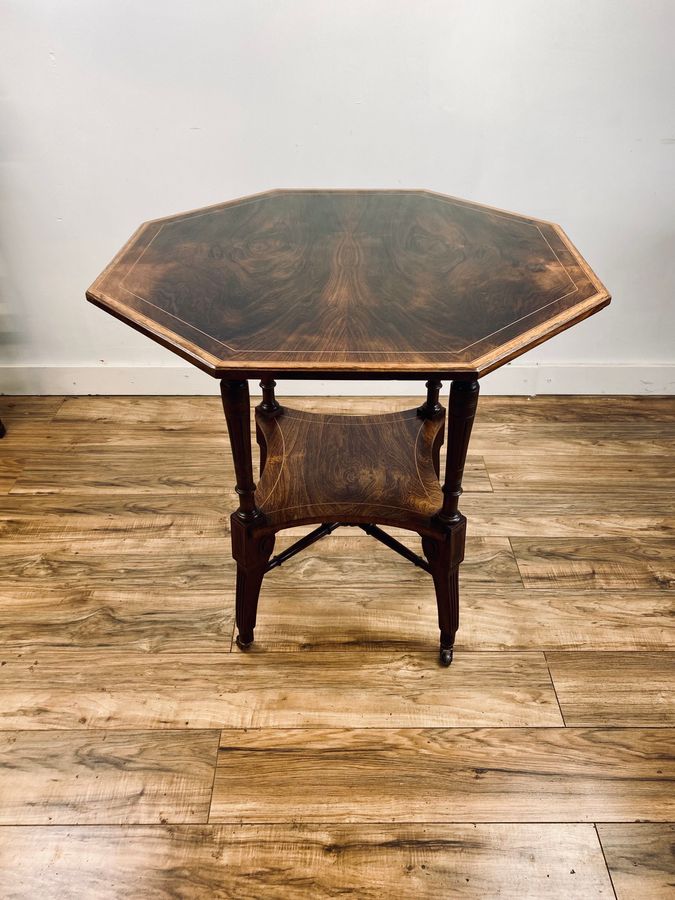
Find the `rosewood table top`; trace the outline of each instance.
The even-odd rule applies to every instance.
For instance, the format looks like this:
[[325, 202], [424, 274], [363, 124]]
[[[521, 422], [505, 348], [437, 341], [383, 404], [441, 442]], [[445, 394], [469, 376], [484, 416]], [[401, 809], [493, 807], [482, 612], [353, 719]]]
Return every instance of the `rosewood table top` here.
[[287, 377], [371, 377], [476, 379], [599, 310], [610, 301], [607, 291], [558, 225], [426, 191], [280, 190], [144, 223], [86, 293], [89, 300], [218, 378], [251, 378], [273, 373]]

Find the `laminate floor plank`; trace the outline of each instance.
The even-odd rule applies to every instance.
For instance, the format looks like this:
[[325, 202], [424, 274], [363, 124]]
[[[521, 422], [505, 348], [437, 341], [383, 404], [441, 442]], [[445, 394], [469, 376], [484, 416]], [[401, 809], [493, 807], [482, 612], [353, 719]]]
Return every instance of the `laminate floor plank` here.
[[628, 590], [656, 589], [667, 590], [675, 588], [675, 541], [669, 538], [623, 537], [602, 538], [564, 538], [536, 539], [512, 538], [511, 542], [525, 586], [534, 589], [558, 587], [562, 589], [581, 589]]
[[[17, 494], [52, 493], [64, 494], [71, 493], [96, 492], [101, 494], [132, 493], [172, 493], [176, 494], [220, 491], [228, 508], [236, 508], [236, 498], [233, 491], [234, 475], [231, 461], [225, 453], [214, 453], [210, 446], [187, 453], [185, 446], [180, 444], [162, 448], [161, 454], [151, 445], [141, 447], [63, 448], [42, 449], [26, 459], [24, 467], [7, 490]], [[467, 490], [488, 492], [493, 489], [482, 457], [471, 454], [467, 460], [464, 477]]]
[[1, 655], [0, 726], [5, 729], [130, 728], [310, 727], [497, 726], [547, 726], [563, 724], [548, 670], [542, 653], [462, 653], [448, 670], [438, 666], [436, 646], [421, 654], [344, 652], [246, 654], [242, 653], [149, 653], [140, 651], [33, 648], [26, 650], [4, 648]]
[[0, 824], [63, 824], [207, 822], [219, 736], [218, 731], [170, 730], [138, 732], [80, 730], [55, 732], [22, 731], [0, 732]]
[[595, 493], [523, 492], [466, 493], [462, 495], [461, 507], [468, 520], [468, 532], [475, 536], [499, 536], [537, 538], [595, 537], [602, 538], [613, 536], [671, 538], [675, 535], [675, 506], [672, 495], [666, 492], [654, 492], [645, 500], [644, 492], [627, 493], [622, 489]]
[[177, 652], [196, 653], [224, 651], [230, 648], [234, 630], [234, 585], [227, 591], [186, 590], [166, 591], [148, 585], [136, 591], [119, 591], [103, 588], [96, 590], [61, 590], [37, 589], [30, 591], [9, 591], [0, 586], [0, 645], [5, 648], [31, 648], [31, 652], [41, 647], [93, 649], [115, 648], [151, 652]]
[[[519, 396], [483, 396], [479, 400], [480, 421], [487, 423], [542, 424], [580, 422], [585, 424], [654, 423], [675, 424], [675, 399], [671, 396], [544, 395], [535, 397]], [[222, 406], [219, 396], [138, 396], [70, 396], [65, 398], [56, 415], [57, 419], [96, 420], [112, 418], [121, 423], [155, 422], [159, 424], [180, 421], [210, 421], [213, 416], [222, 416]], [[424, 387], [420, 385], [419, 395], [395, 396], [290, 397], [279, 391], [279, 401], [309, 411], [331, 410], [338, 412], [361, 414], [395, 411], [414, 407], [424, 396]], [[449, 386], [445, 383], [441, 397], [445, 406]], [[37, 401], [52, 401], [58, 398], [31, 398]], [[252, 394], [252, 406], [259, 402], [258, 395]], [[28, 398], [11, 398], [24, 404]]]
[[452, 825], [400, 826], [387, 824], [374, 826], [324, 826], [320, 828], [254, 825], [250, 826], [98, 827], [4, 828], [0, 833], [0, 891], [9, 900], [32, 900], [37, 896], [107, 900], [123, 898], [259, 898], [354, 897], [375, 900], [390, 894], [408, 900], [435, 900], [439, 897], [489, 898], [498, 896], [510, 900], [568, 900], [573, 896], [589, 900], [611, 900], [612, 890], [595, 832], [591, 825]]
[[482, 456], [495, 493], [504, 492], [510, 493], [543, 491], [575, 494], [586, 492], [597, 494], [601, 489], [610, 494], [616, 492], [619, 485], [629, 479], [640, 486], [643, 502], [648, 505], [647, 497], [653, 492], [675, 492], [675, 469], [672, 462], [672, 456], [648, 456], [643, 459], [639, 455], [631, 454], [620, 455], [590, 451], [584, 457], [581, 466], [579, 452], [565, 455], [530, 450], [523, 445], [519, 453], [487, 451]]
[[[162, 531], [156, 536], [146, 523], [135, 528], [105, 535], [98, 541], [90, 541], [86, 530], [63, 533], [63, 539], [43, 542], [4, 540], [0, 556], [4, 568], [2, 590], [67, 589], [76, 582], [79, 590], [112, 588], [118, 590], [169, 589], [234, 590], [235, 564], [231, 557], [229, 537], [220, 525], [194, 527], [203, 533], [191, 539], [189, 527], [179, 529], [186, 537], [161, 537]], [[410, 563], [401, 566], [392, 551], [381, 552], [378, 543], [364, 535], [326, 538], [333, 544], [333, 555], [323, 557], [319, 544], [309, 548], [298, 559], [293, 570], [303, 580], [320, 581], [323, 589], [343, 589], [346, 583], [369, 583], [373, 558], [380, 562], [379, 571], [395, 591], [419, 582], [419, 574]], [[465, 583], [523, 585], [508, 538], [469, 538], [462, 573]], [[294, 542], [294, 537], [278, 539], [276, 551]], [[263, 591], [267, 591], [276, 574], [272, 571], [263, 583]], [[419, 540], [405, 536], [401, 539], [412, 547], [419, 547]]]
[[3, 419], [0, 413], [0, 418], [6, 426], [6, 434], [0, 441], [0, 457], [11, 454], [29, 458], [36, 455], [43, 450], [52, 445], [52, 427], [48, 420], [40, 418], [32, 419], [24, 417], [10, 421]]
[[25, 459], [3, 454], [0, 457], [0, 494], [8, 494], [16, 484], [24, 469], [25, 463]]
[[[471, 537], [602, 537], [619, 536], [670, 537], [675, 534], [675, 512], [670, 494], [652, 494], [645, 505], [643, 492], [631, 494], [624, 493], [566, 494], [538, 492], [528, 493], [496, 493], [463, 491], [461, 506], [469, 521], [469, 532]], [[196, 493], [60, 494], [0, 494], [0, 534], [6, 534], [11, 529], [15, 535], [37, 523], [43, 526], [55, 524], [55, 530], [69, 528], [91, 529], [100, 532], [108, 526], [112, 530], [124, 527], [147, 528], [155, 524], [158, 530], [185, 522], [187, 538], [196, 523], [207, 526], [220, 524], [229, 532], [230, 499], [222, 491]], [[314, 526], [300, 526], [282, 534], [306, 532]], [[396, 534], [407, 534], [401, 529], [388, 529]], [[631, 516], [626, 516], [627, 504], [631, 509]], [[335, 536], [343, 536], [347, 532], [340, 530]]]
[[549, 454], [561, 460], [566, 457], [577, 459], [580, 454], [625, 457], [632, 454], [635, 459], [646, 460], [655, 457], [672, 457], [675, 453], [675, 422], [668, 424], [644, 419], [628, 422], [583, 422], [579, 428], [570, 428], [570, 423], [493, 423], [481, 421], [481, 400], [471, 438], [471, 447], [474, 453], [521, 454]]
[[0, 395], [0, 419], [6, 427], [6, 434], [0, 441], [0, 461], [7, 455], [22, 455], [44, 445], [53, 417], [63, 403], [63, 397], [14, 396], [14, 397]]
[[673, 744], [675, 729], [486, 728], [472, 729], [265, 729], [223, 730], [211, 809], [210, 822], [316, 822], [532, 822], [669, 821], [675, 813]]
[[225, 459], [208, 452], [201, 454], [186, 454], [185, 448], [176, 447], [163, 450], [161, 458], [145, 449], [113, 448], [85, 449], [49, 449], [35, 454], [26, 465], [22, 474], [12, 488], [13, 493], [73, 493], [94, 492], [102, 494], [129, 493], [198, 493], [202, 491], [222, 491], [225, 501], [232, 505], [234, 494]]
[[0, 518], [0, 554], [4, 555], [18, 548], [33, 547], [46, 547], [52, 549], [57, 546], [79, 553], [100, 549], [150, 552], [175, 551], [176, 547], [189, 541], [194, 542], [195, 551], [213, 551], [221, 548], [230, 555], [230, 528], [223, 522], [195, 518], [191, 520], [149, 516], [108, 518], [91, 516], [53, 516]]
[[163, 493], [134, 492], [109, 494], [93, 492], [87, 493], [84, 488], [78, 493], [0, 494], [0, 519], [14, 521], [39, 520], [67, 516], [73, 519], [80, 517], [82, 522], [72, 523], [86, 526], [89, 521], [94, 528], [102, 524], [98, 520], [108, 520], [113, 528], [118, 520], [133, 521], [157, 521], [159, 526], [180, 520], [191, 521], [195, 520], [220, 522], [229, 528], [229, 517], [233, 508], [229, 494], [212, 490], [192, 493], [173, 493], [168, 489]]
[[639, 897], [648, 900], [671, 900], [675, 892], [675, 824], [636, 823], [632, 824], [598, 824], [598, 833], [618, 900], [632, 900]]
[[614, 725], [618, 726], [641, 725], [664, 727], [675, 724], [675, 652], [614, 653], [574, 652], [568, 653], [552, 651], [546, 654], [557, 696], [567, 725]]
[[[538, 591], [533, 600], [532, 592], [518, 587], [479, 585], [461, 581], [460, 625], [455, 644], [457, 652], [469, 650], [652, 650], [673, 649], [672, 601], [665, 592]], [[402, 573], [403, 590], [393, 582], [399, 567], [393, 566], [388, 580], [334, 588], [321, 588], [321, 596], [317, 598], [317, 583], [294, 585], [291, 571], [270, 573], [261, 594], [253, 653], [273, 651], [342, 650], [359, 647], [366, 649], [424, 651], [436, 641], [437, 619], [434, 591], [423, 577], [406, 579]]]
[[[80, 520], [76, 529], [57, 517], [49, 526], [23, 523], [19, 534], [5, 531], [1, 554], [6, 571], [1, 588], [0, 633], [7, 644], [35, 642], [62, 645], [74, 640], [82, 646], [113, 646], [129, 641], [129, 646], [174, 647], [182, 641], [216, 650], [232, 623], [234, 576], [227, 536], [205, 537], [223, 526], [168, 525], [158, 528], [159, 535], [177, 532], [184, 540], [157, 537], [147, 521], [106, 532], [103, 520], [89, 533]], [[429, 576], [365, 536], [327, 538], [266, 576], [261, 594], [255, 651], [367, 647], [426, 651], [435, 645], [437, 634], [435, 597]], [[461, 575], [462, 610], [457, 649], [484, 650], [511, 649], [667, 649], [673, 647], [672, 600], [665, 591], [606, 591], [595, 589], [536, 590], [523, 589], [506, 541], [470, 539]], [[41, 554], [9, 552], [37, 543], [45, 549]], [[194, 529], [198, 546], [192, 554], [186, 542]], [[294, 538], [279, 538], [276, 550], [289, 546]], [[213, 548], [210, 554], [196, 552], [204, 543]], [[413, 548], [417, 542], [403, 538]]]
[[[437, 634], [437, 611], [431, 576], [365, 536], [333, 537], [322, 540], [265, 576], [259, 604], [256, 640], [251, 652], [266, 652], [271, 650], [346, 649], [355, 648], [425, 650], [434, 644]], [[534, 592], [521, 586], [506, 547], [497, 541], [469, 539], [460, 577], [461, 593], [460, 628], [457, 637], [457, 650], [544, 649], [652, 650], [673, 648], [672, 597], [665, 591], [541, 590]], [[290, 545], [292, 538], [279, 538], [277, 552]], [[408, 546], [419, 551], [419, 542], [401, 537]]]
[[214, 396], [161, 396], [147, 395], [107, 396], [67, 396], [55, 416], [55, 421], [63, 424], [84, 422], [93, 423], [115, 423], [119, 426], [138, 425], [155, 425], [159, 427], [168, 427], [185, 423], [208, 426], [214, 418], [220, 423], [224, 422], [222, 403], [217, 393], [217, 384], [214, 382]]
[[[215, 652], [229, 648], [234, 625], [234, 572], [220, 591], [186, 587], [166, 590], [148, 583], [133, 590], [112, 587], [56, 589], [46, 586], [25, 590], [0, 586], [0, 644], [6, 647], [36, 647], [123, 648], [159, 652]], [[382, 577], [366, 577], [357, 584], [323, 586], [321, 578], [298, 582], [291, 561], [268, 575], [261, 596], [255, 642], [250, 653], [319, 650], [343, 651], [356, 649], [384, 651], [433, 652], [438, 639], [435, 597], [427, 576], [403, 561], [384, 559]], [[539, 591], [534, 603], [531, 592], [518, 587], [473, 583], [463, 581], [461, 621], [456, 644], [457, 652], [481, 650], [657, 650], [673, 648], [672, 601], [667, 592]]]
[[559, 423], [576, 423], [582, 428], [588, 424], [597, 423], [605, 425], [622, 423], [635, 424], [641, 422], [671, 424], [675, 423], [675, 396], [664, 396], [548, 395], [534, 396], [482, 396], [479, 401], [479, 420], [484, 423], [544, 424]]
[[[491, 396], [483, 394], [479, 398], [477, 424], [543, 425], [574, 423], [584, 426], [596, 423], [600, 425], [675, 424], [675, 396], [614, 395], [596, 395]], [[415, 406], [415, 397], [382, 396], [378, 397], [351, 396], [335, 397], [285, 397], [281, 390], [278, 395], [280, 402], [310, 411], [330, 409], [361, 414], [391, 411]], [[444, 383], [440, 400], [446, 407], [449, 385]]]
[[27, 546], [3, 553], [1, 560], [3, 568], [2, 590], [68, 590], [74, 584], [80, 590], [113, 589], [128, 591], [143, 591], [150, 585], [152, 590], [224, 590], [234, 585], [235, 563], [228, 554], [226, 547], [210, 552], [197, 552], [184, 542], [176, 545], [174, 553], [153, 554], [149, 549], [127, 552], [108, 552], [104, 546], [98, 553], [73, 551], [59, 546], [39, 548]]
[[49, 396], [23, 395], [0, 395], [0, 418], [7, 424], [17, 423], [23, 420], [32, 421], [39, 420], [43, 422], [52, 420], [62, 406], [65, 398], [59, 395]]
[[221, 410], [220, 415], [214, 414], [212, 421], [189, 421], [154, 423], [121, 424], [113, 418], [105, 421], [76, 421], [56, 419], [43, 431], [43, 439], [50, 449], [57, 447], [64, 449], [78, 448], [86, 451], [105, 450], [111, 451], [136, 450], [147, 452], [153, 451], [158, 455], [175, 453], [181, 450], [206, 456], [218, 457], [228, 464], [231, 458], [225, 421]]
[[[158, 652], [188, 649], [192, 652], [219, 651], [229, 646], [234, 620], [234, 572], [220, 591], [185, 587], [167, 591], [150, 584], [139, 585], [135, 591], [112, 587], [57, 589], [46, 586], [25, 590], [0, 586], [0, 644], [9, 647], [53, 646], [89, 648], [122, 647]], [[387, 559], [358, 584], [324, 586], [320, 578], [298, 582], [292, 561], [268, 576], [261, 595], [255, 645], [250, 652], [365, 649], [369, 650], [431, 652], [437, 643], [437, 617], [434, 593], [427, 576], [402, 561]], [[672, 600], [665, 592], [540, 591], [534, 604], [530, 592], [519, 587], [463, 582], [461, 622], [456, 644], [457, 650], [654, 650], [673, 649]]]
[[58, 444], [85, 447], [110, 446], [123, 447], [156, 445], [161, 448], [182, 441], [192, 446], [210, 445], [213, 452], [221, 452], [228, 457], [230, 453], [226, 426], [220, 397], [168, 397], [149, 397], [68, 397], [55, 417], [49, 430], [50, 441]]
[[[380, 579], [394, 590], [400, 585], [431, 585], [430, 576], [372, 538], [351, 529], [337, 532], [311, 546], [281, 566], [279, 574], [273, 570], [263, 583], [263, 589], [279, 580], [276, 576], [284, 572], [294, 572], [297, 585], [320, 584], [322, 589], [336, 587], [347, 591], [351, 589], [358, 591], [361, 585], [373, 584]], [[468, 537], [462, 571], [463, 582], [474, 584], [494, 584], [522, 586], [522, 580], [508, 539]], [[422, 556], [420, 539], [408, 532], [397, 537], [402, 543]], [[278, 553], [295, 542], [295, 536], [277, 538], [274, 551]]]
[[662, 591], [542, 590], [535, 591], [499, 586], [495, 589], [467, 583], [463, 593], [460, 627], [457, 637], [457, 647], [478, 650], [512, 650], [521, 649], [619, 651], [672, 650], [675, 645], [675, 634], [673, 628], [673, 603], [671, 593]]

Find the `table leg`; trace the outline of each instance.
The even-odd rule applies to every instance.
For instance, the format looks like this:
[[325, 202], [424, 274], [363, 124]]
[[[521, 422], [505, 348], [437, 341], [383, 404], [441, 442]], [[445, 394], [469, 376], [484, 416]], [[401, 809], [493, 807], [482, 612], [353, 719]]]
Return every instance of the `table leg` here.
[[459, 587], [458, 578], [459, 566], [463, 559], [465, 538], [465, 520], [461, 519], [459, 523], [449, 531], [436, 537], [422, 536], [423, 551], [428, 560], [436, 595], [440, 636], [440, 662], [447, 667], [452, 662], [455, 637], [459, 623]]
[[231, 381], [221, 380], [221, 392], [230, 440], [236, 477], [236, 492], [239, 497], [239, 508], [231, 515], [232, 554], [237, 564], [236, 603], [237, 644], [242, 648], [249, 647], [253, 640], [259, 593], [268, 562], [274, 547], [274, 534], [260, 532], [260, 526], [264, 524], [264, 517], [255, 504], [255, 486], [252, 469], [250, 423], [250, 405], [248, 385], [246, 381]]
[[255, 527], [244, 524], [233, 515], [231, 520], [232, 536], [232, 552], [237, 564], [236, 591], [236, 606], [235, 610], [237, 633], [236, 642], [240, 649], [246, 649], [253, 643], [257, 614], [258, 601], [263, 579], [275, 544], [274, 533], [256, 534]]
[[262, 390], [262, 401], [256, 408], [257, 411], [265, 415], [274, 417], [282, 413], [283, 409], [276, 399], [275, 393], [276, 381], [271, 378], [263, 378], [260, 382], [260, 386]]
[[466, 520], [459, 511], [458, 504], [462, 489], [462, 480], [470, 436], [478, 401], [479, 385], [477, 381], [462, 382], [456, 381], [451, 384], [449, 407], [447, 454], [442, 508], [434, 518], [434, 523], [439, 526], [438, 536], [424, 536], [422, 542], [424, 552], [429, 562], [436, 592], [439, 626], [441, 634], [440, 659], [443, 665], [451, 665], [455, 636], [459, 622], [459, 595], [458, 572], [464, 553]]
[[[256, 408], [256, 412], [271, 418], [280, 415], [283, 411], [283, 409], [276, 399], [274, 389], [277, 383], [271, 378], [265, 378], [259, 382], [262, 389], [262, 401]], [[256, 417], [256, 437], [260, 450], [260, 476], [262, 476], [265, 466], [267, 454], [267, 444], [262, 433]]]
[[[445, 411], [439, 401], [439, 394], [442, 386], [442, 382], [438, 380], [430, 380], [426, 382], [427, 396], [425, 403], [418, 407], [417, 412], [420, 417], [430, 419], [437, 417], [443, 416]], [[444, 427], [439, 430], [432, 449], [432, 459], [437, 478], [440, 478], [440, 451], [443, 444], [444, 436]]]
[[234, 515], [242, 522], [253, 522], [262, 516], [255, 504], [255, 484], [253, 479], [250, 432], [250, 404], [248, 384], [246, 381], [233, 381], [221, 380], [221, 394], [230, 440], [236, 478], [235, 490], [239, 497], [239, 506]]

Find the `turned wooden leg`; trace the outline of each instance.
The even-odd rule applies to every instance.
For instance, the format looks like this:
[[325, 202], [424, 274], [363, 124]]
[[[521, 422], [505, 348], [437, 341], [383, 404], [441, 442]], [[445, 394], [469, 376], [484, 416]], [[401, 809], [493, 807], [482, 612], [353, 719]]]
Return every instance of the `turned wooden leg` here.
[[276, 381], [271, 378], [265, 378], [260, 381], [260, 386], [262, 390], [262, 399], [260, 404], [255, 409], [260, 413], [273, 417], [278, 415], [284, 410], [276, 399], [275, 393]]
[[[256, 412], [267, 417], [274, 418], [283, 412], [283, 409], [276, 399], [274, 390], [276, 386], [276, 382], [271, 378], [266, 378], [260, 381], [260, 386], [262, 389], [262, 401], [256, 408]], [[260, 427], [256, 421], [256, 439], [260, 449], [260, 475], [262, 476], [265, 466], [267, 454], [267, 445]]]
[[274, 548], [275, 538], [273, 534], [257, 534], [254, 526], [245, 525], [234, 513], [231, 520], [232, 532], [232, 552], [237, 564], [236, 593], [236, 620], [237, 632], [236, 643], [242, 649], [247, 649], [253, 643], [259, 595], [268, 562]]
[[[439, 417], [444, 415], [445, 411], [439, 400], [439, 394], [442, 387], [442, 382], [437, 380], [430, 380], [426, 382], [427, 394], [426, 401], [416, 410], [420, 417], [429, 419]], [[432, 449], [432, 462], [437, 478], [440, 478], [440, 451], [443, 444], [444, 436], [444, 425], [437, 433]]]
[[459, 587], [458, 578], [459, 566], [463, 558], [465, 533], [465, 520], [461, 519], [458, 525], [449, 532], [435, 537], [423, 536], [422, 545], [430, 567], [436, 594], [440, 635], [440, 660], [442, 665], [449, 666], [452, 661], [455, 637], [459, 623]]
[[417, 410], [418, 414], [423, 418], [433, 418], [442, 414], [445, 411], [439, 401], [439, 394], [442, 387], [442, 382], [438, 380], [430, 380], [426, 382], [427, 394], [426, 400]]
[[239, 507], [234, 515], [244, 523], [253, 522], [263, 518], [255, 503], [255, 484], [253, 480], [250, 427], [250, 405], [248, 383], [244, 381], [235, 381], [221, 380], [221, 391], [223, 406], [229, 434], [236, 478], [235, 490], [239, 497]]
[[439, 626], [441, 634], [440, 656], [441, 664], [448, 666], [452, 661], [454, 641], [459, 622], [459, 593], [458, 570], [464, 554], [466, 520], [459, 511], [458, 505], [462, 490], [462, 480], [470, 436], [478, 401], [479, 386], [477, 381], [454, 381], [451, 386], [447, 430], [448, 435], [445, 480], [443, 487], [443, 506], [431, 520], [439, 530], [438, 536], [424, 536], [422, 542], [432, 573], [437, 599]]
[[435, 515], [435, 521], [444, 526], [451, 526], [458, 522], [461, 517], [457, 507], [462, 491], [462, 481], [468, 446], [478, 401], [479, 385], [477, 381], [454, 381], [451, 386], [449, 404], [447, 430], [447, 450], [445, 480], [442, 490], [444, 496], [442, 509]]
[[4, 437], [6, 433], [6, 429], [2, 421], [0, 419], [0, 438]]
[[232, 554], [237, 564], [236, 603], [237, 644], [243, 648], [250, 646], [253, 640], [259, 594], [268, 561], [274, 546], [274, 534], [260, 534], [260, 526], [266, 522], [255, 501], [255, 487], [252, 470], [250, 424], [250, 405], [247, 381], [230, 381], [222, 380], [221, 391], [230, 440], [236, 477], [236, 492], [239, 497], [239, 508], [231, 515]]

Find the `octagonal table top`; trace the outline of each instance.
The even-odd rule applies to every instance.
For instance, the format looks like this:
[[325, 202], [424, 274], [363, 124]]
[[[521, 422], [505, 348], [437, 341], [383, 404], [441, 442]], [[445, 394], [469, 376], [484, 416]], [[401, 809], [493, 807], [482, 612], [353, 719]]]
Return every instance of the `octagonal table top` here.
[[413, 377], [478, 378], [599, 310], [611, 301], [608, 292], [558, 225], [426, 191], [280, 190], [144, 223], [87, 291], [87, 299], [216, 377], [257, 377], [272, 373], [290, 377]]

